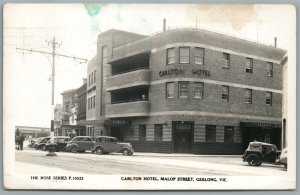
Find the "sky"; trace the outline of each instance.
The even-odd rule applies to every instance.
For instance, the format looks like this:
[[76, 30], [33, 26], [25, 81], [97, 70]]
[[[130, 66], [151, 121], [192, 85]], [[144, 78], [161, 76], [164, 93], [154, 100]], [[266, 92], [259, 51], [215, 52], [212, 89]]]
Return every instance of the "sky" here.
[[[162, 31], [164, 17], [167, 22], [167, 28], [190, 27], [214, 31], [270, 45], [274, 45], [274, 37], [277, 36], [277, 47], [290, 51], [292, 45], [291, 40], [296, 37], [295, 21], [295, 8], [289, 5], [249, 5], [177, 4], [151, 4], [147, 5], [143, 4], [7, 4], [4, 9], [4, 28], [3, 32], [4, 58], [3, 94], [4, 106], [4, 128], [14, 128], [15, 125], [44, 127], [50, 127], [51, 113], [51, 84], [49, 80], [51, 73], [51, 56], [45, 54], [17, 51], [16, 48], [32, 49], [51, 53], [52, 48], [46, 43], [54, 37], [61, 44], [56, 53], [73, 56], [90, 60], [96, 55], [97, 35], [112, 28], [147, 35]], [[77, 88], [82, 85], [82, 79], [86, 78], [87, 68], [87, 63], [81, 64], [69, 58], [56, 57], [55, 104], [63, 103], [61, 93], [66, 90]]]

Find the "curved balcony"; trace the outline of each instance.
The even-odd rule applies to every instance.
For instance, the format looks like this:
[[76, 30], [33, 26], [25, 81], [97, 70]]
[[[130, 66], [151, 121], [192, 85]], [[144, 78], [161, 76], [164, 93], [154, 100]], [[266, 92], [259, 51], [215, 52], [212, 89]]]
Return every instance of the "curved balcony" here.
[[111, 76], [107, 78], [107, 86], [106, 91], [111, 91], [119, 89], [137, 86], [146, 85], [150, 85], [150, 70], [148, 69], [139, 69], [141, 70], [137, 70], [130, 72], [129, 72], [122, 74]]
[[147, 116], [149, 115], [149, 102], [147, 101], [137, 101], [133, 102], [129, 102], [114, 104], [107, 104], [106, 107], [106, 118], [111, 118], [128, 117]]

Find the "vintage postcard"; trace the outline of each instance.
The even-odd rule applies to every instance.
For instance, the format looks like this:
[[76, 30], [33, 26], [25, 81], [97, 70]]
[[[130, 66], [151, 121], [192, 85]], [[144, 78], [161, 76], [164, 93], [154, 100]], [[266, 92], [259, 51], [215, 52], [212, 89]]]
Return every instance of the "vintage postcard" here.
[[4, 62], [3, 73], [3, 95], [4, 188], [10, 189], [133, 190], [256, 190], [260, 189], [283, 190], [295, 190], [296, 183], [296, 9], [293, 5], [277, 4], [67, 4], [6, 4], [4, 8], [3, 49]]

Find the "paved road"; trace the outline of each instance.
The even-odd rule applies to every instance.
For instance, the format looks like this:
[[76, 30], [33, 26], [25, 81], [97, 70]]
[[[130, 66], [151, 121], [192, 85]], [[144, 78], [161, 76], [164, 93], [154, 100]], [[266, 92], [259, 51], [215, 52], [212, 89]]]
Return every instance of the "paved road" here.
[[[239, 176], [274, 175], [279, 175], [286, 174], [286, 170], [282, 166], [274, 165], [263, 165], [259, 167], [251, 167], [242, 161], [240, 156], [212, 156], [190, 155], [158, 154], [136, 153], [132, 156], [124, 156], [120, 154], [99, 155], [88, 153], [75, 153], [59, 152], [57, 157], [49, 157], [45, 156], [46, 152], [26, 149], [22, 151], [16, 151], [15, 156], [16, 162], [20, 164], [25, 163], [34, 167], [34, 165], [39, 166], [63, 169], [63, 170], [80, 172], [88, 174], [133, 175], [204, 175], [209, 176], [213, 175], [224, 176]], [[19, 171], [22, 170], [19, 166]]]

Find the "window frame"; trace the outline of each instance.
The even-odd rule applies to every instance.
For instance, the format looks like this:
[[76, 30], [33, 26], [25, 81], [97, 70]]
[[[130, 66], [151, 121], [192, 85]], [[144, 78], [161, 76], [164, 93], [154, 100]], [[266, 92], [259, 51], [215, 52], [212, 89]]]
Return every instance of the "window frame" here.
[[[252, 104], [253, 100], [252, 98], [253, 94], [252, 89], [250, 89], [246, 88], [245, 91], [245, 99], [245, 103], [250, 104]], [[251, 101], [247, 101], [246, 97], [247, 99], [248, 97], [246, 95], [247, 95], [247, 91], [251, 92], [250, 93], [250, 98], [249, 96], [250, 100]]]
[[[212, 143], [216, 142], [216, 125], [206, 125], [205, 128], [205, 142], [212, 142]], [[207, 133], [210, 131], [211, 134]], [[212, 129], [209, 129], [210, 128]]]
[[[224, 142], [227, 143], [233, 143], [234, 141], [234, 126], [224, 126]], [[230, 133], [228, 133], [230, 128], [231, 129], [232, 129]], [[228, 139], [229, 134], [230, 136]]]
[[[222, 85], [222, 94], [221, 96], [222, 100], [227, 101], [228, 103], [229, 99], [229, 86], [225, 85]], [[226, 89], [226, 93], [224, 94], [223, 92], [225, 91], [223, 89]], [[226, 98], [223, 98], [223, 94], [224, 96]]]
[[[187, 81], [179, 81], [178, 84], [178, 98], [184, 99], [189, 98], [189, 82]], [[187, 96], [183, 96], [181, 95], [182, 91], [180, 90], [181, 88], [181, 84], [187, 84]]]
[[[145, 124], [141, 124], [138, 126], [139, 132], [138, 138], [140, 138], [137, 140], [142, 141], [146, 141], [146, 129], [147, 129]], [[141, 134], [142, 131], [145, 136], [142, 137]]]
[[[222, 68], [226, 69], [230, 69], [230, 54], [225, 52], [222, 53], [223, 58], [223, 62], [224, 60], [226, 62], [226, 66], [225, 67], [225, 63], [223, 63]], [[226, 58], [229, 58], [227, 59], [225, 59], [225, 58], [226, 55]]]
[[[163, 141], [163, 125], [161, 124], [154, 124], [154, 140], [157, 141]], [[157, 128], [159, 127], [160, 129]]]
[[[195, 54], [194, 58], [195, 56], [195, 65], [204, 65], [205, 63], [204, 64], [205, 54], [205, 49], [200, 47], [195, 47], [194, 56]], [[195, 51], [199, 50], [202, 51], [202, 56], [197, 55], [197, 52]], [[202, 63], [197, 63], [196, 59], [198, 59], [196, 58], [202, 59]]]
[[[195, 82], [194, 85], [194, 98], [197, 99], [203, 99], [204, 97], [204, 82]], [[199, 85], [201, 85], [202, 90], [196, 90], [196, 86]], [[196, 92], [199, 92], [200, 96], [196, 96]]]
[[[253, 58], [246, 58], [246, 73], [248, 73], [252, 74], [253, 72]], [[249, 65], [248, 63], [249, 61]]]
[[267, 68], [267, 73], [268, 77], [273, 77], [273, 73], [274, 63], [270, 62], [267, 62], [267, 66], [266, 70]]
[[[179, 48], [179, 64], [189, 64], [190, 62], [190, 47], [188, 46], [182, 46], [180, 47]], [[188, 56], [182, 56], [181, 53], [181, 49], [187, 49], [188, 51]], [[187, 57], [188, 61], [186, 62], [182, 61], [184, 62], [180, 61], [185, 57]]]
[[[175, 83], [173, 82], [167, 82], [166, 85], [166, 99], [170, 99], [174, 98], [175, 88]], [[169, 88], [168, 89], [169, 84], [173, 84], [173, 91], [172, 96], [167, 96], [170, 94], [168, 92], [170, 91], [168, 90]]]
[[[266, 94], [266, 105], [271, 106], [272, 106], [273, 95], [272, 92], [267, 91]], [[268, 98], [268, 94], [270, 94], [269, 98]], [[268, 104], [268, 99], [270, 102]]]
[[[170, 47], [172, 48], [167, 48], [166, 51], [166, 65], [176, 64], [175, 63], [176, 60], [175, 55], [175, 47]], [[173, 56], [171, 56], [169, 55], [171, 50], [172, 52], [173, 50]], [[173, 59], [173, 62], [170, 62], [170, 59]]]

